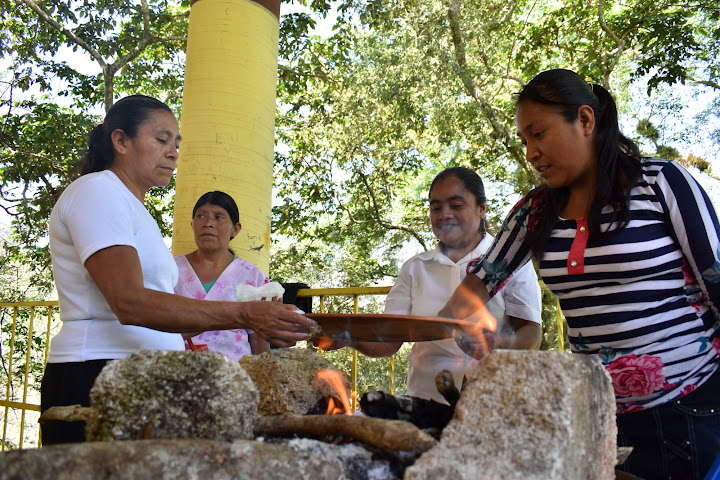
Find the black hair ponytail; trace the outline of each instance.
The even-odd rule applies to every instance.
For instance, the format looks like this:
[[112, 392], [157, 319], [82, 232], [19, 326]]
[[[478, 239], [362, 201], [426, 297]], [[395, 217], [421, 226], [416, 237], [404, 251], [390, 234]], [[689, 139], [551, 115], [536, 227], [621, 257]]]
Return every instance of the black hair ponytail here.
[[88, 146], [80, 175], [106, 170], [111, 166], [114, 159], [114, 154], [112, 148], [112, 143], [108, 134], [106, 139], [104, 124], [95, 126], [89, 136]]
[[114, 161], [114, 150], [112, 142], [112, 133], [119, 128], [130, 138], [134, 138], [140, 125], [150, 117], [152, 110], [164, 110], [172, 113], [171, 109], [164, 103], [154, 98], [142, 95], [131, 95], [116, 102], [107, 113], [103, 123], [94, 127], [89, 136], [88, 145], [81, 171], [81, 175], [105, 170], [111, 167]]

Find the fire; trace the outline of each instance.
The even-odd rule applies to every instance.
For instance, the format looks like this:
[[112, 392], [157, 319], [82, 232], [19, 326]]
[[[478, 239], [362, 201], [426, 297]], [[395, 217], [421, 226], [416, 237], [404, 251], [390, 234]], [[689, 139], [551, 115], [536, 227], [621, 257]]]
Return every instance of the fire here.
[[321, 391], [328, 402], [326, 414], [331, 415], [343, 414], [352, 415], [352, 411], [348, 393], [349, 388], [346, 385], [347, 381], [344, 381], [344, 374], [336, 370], [318, 370], [313, 381], [313, 385]]
[[332, 338], [324, 336], [321, 336], [316, 339], [316, 345], [319, 349], [323, 350], [327, 350], [329, 347], [333, 346], [335, 342]]
[[496, 319], [487, 309], [482, 299], [463, 284], [461, 284], [456, 293], [459, 297], [463, 299], [462, 307], [453, 312], [455, 318], [463, 318], [474, 323], [470, 326], [464, 327], [463, 331], [457, 340], [458, 345], [468, 354], [477, 359], [483, 358], [493, 349], [496, 337], [495, 333], [498, 328], [498, 323]]

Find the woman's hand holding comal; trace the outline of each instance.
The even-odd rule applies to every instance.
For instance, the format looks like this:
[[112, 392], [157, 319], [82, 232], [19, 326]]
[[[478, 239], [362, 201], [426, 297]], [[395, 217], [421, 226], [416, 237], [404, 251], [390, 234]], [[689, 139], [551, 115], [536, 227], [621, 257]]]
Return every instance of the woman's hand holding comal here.
[[249, 328], [271, 343], [281, 347], [291, 347], [298, 341], [307, 340], [319, 329], [317, 323], [299, 313], [297, 307], [276, 302], [260, 301], [239, 302], [244, 311], [245, 319]]

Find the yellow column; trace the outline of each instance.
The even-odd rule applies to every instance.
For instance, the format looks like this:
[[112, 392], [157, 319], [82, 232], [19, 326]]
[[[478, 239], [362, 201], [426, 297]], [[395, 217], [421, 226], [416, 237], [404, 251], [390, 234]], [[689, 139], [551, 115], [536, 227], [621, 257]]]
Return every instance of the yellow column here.
[[267, 272], [269, 264], [269, 250], [273, 168], [275, 104], [276, 94], [280, 0], [200, 0], [193, 2], [190, 15], [182, 109], [180, 120], [182, 140], [176, 182], [172, 250], [175, 255], [188, 253], [196, 249], [190, 225], [193, 207], [198, 198], [207, 191], [220, 190], [230, 194], [238, 204], [242, 229], [231, 245], [236, 254]]

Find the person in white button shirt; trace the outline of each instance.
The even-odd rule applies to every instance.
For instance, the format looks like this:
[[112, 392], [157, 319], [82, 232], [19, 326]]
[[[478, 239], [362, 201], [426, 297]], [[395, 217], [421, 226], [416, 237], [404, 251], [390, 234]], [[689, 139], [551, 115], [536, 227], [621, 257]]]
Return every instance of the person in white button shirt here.
[[[482, 256], [493, 242], [493, 237], [486, 232], [486, 196], [481, 178], [472, 170], [462, 167], [451, 167], [440, 172], [432, 182], [429, 193], [430, 219], [433, 232], [438, 240], [437, 248], [411, 257], [401, 268], [396, 282], [386, 298], [385, 313], [424, 316], [436, 316], [466, 275], [466, 268], [469, 262]], [[541, 338], [541, 291], [532, 263], [528, 263], [507, 282], [485, 307], [498, 321], [496, 331], [486, 331], [487, 351], [497, 348], [510, 349], [538, 349]], [[465, 370], [478, 361], [463, 353], [453, 337], [449, 339], [415, 343], [409, 356], [408, 395], [447, 403], [436, 388], [435, 376], [444, 369], [452, 371], [457, 388], [461, 388]], [[396, 352], [403, 343], [358, 342], [351, 346], [369, 356], [389, 356]]]

